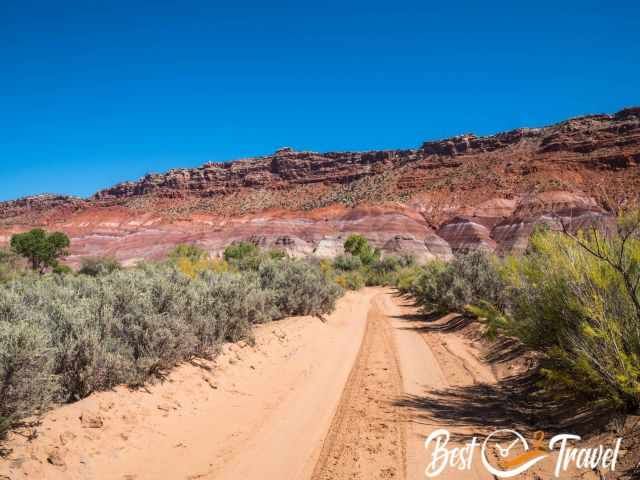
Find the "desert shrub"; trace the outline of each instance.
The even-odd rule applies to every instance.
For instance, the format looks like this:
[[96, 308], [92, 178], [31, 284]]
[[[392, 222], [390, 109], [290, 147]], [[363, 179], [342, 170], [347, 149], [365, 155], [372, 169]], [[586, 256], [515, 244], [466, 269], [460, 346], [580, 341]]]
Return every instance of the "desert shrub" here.
[[189, 244], [183, 244], [175, 247], [170, 253], [167, 260], [169, 264], [174, 266], [183, 274], [193, 279], [205, 272], [223, 273], [232, 271], [233, 269], [227, 260], [222, 259], [211, 258], [205, 250], [195, 245]]
[[379, 259], [381, 255], [379, 250], [370, 246], [367, 239], [363, 236], [358, 234], [353, 234], [348, 237], [344, 243], [344, 250], [354, 256], [358, 256], [364, 265], [368, 265]]
[[454, 311], [462, 313], [468, 306], [488, 302], [495, 305], [502, 305], [505, 286], [499, 268], [499, 262], [494, 255], [479, 249], [467, 254], [458, 256], [449, 262], [437, 260], [430, 261], [415, 278], [413, 284], [408, 287], [408, 293], [414, 296], [425, 311], [435, 311], [439, 312]]
[[223, 254], [226, 261], [241, 261], [251, 257], [257, 256], [259, 254], [260, 250], [258, 246], [251, 242], [246, 241], [238, 242], [226, 247]]
[[539, 230], [531, 237], [526, 255], [499, 260], [481, 252], [457, 258], [449, 263], [431, 262], [417, 272], [408, 270], [397, 275], [400, 290], [413, 296], [426, 310], [466, 310], [487, 324], [490, 336], [504, 334], [517, 338], [525, 346], [542, 354], [541, 372], [544, 380], [538, 385], [542, 391], [572, 403], [584, 401], [624, 412], [634, 412], [640, 408], [640, 211], [620, 216], [616, 231], [595, 228], [582, 232]]
[[78, 273], [95, 277], [97, 276], [110, 274], [117, 270], [120, 270], [122, 267], [116, 258], [112, 257], [86, 257], [81, 260], [81, 265]]
[[448, 272], [444, 280], [447, 289], [441, 304], [450, 310], [459, 311], [468, 305], [472, 305], [484, 301], [497, 305], [502, 305], [505, 285], [500, 272], [498, 260], [494, 255], [483, 250], [479, 250], [457, 257], [448, 264]]
[[245, 278], [235, 274], [215, 274], [208, 271], [193, 281], [172, 267], [147, 265], [142, 268], [116, 272], [100, 277], [49, 276], [42, 279], [29, 279], [11, 285], [13, 303], [5, 315], [13, 322], [26, 322], [48, 331], [53, 369], [61, 384], [61, 399], [65, 401], [84, 397], [94, 391], [109, 388], [120, 383], [139, 384], [151, 376], [160, 374], [176, 363], [192, 356], [210, 354], [222, 341], [238, 339], [248, 335], [251, 324], [273, 319], [273, 307], [269, 301], [269, 293], [261, 290], [256, 278]]
[[318, 266], [320, 270], [323, 274], [326, 281], [334, 281], [335, 277], [335, 269], [331, 261], [327, 259], [322, 259], [318, 261]]
[[[222, 342], [250, 338], [252, 326], [288, 315], [324, 314], [332, 310], [341, 291], [337, 284], [328, 280], [318, 263], [288, 259], [262, 259], [257, 271], [225, 272], [215, 271], [210, 260], [181, 257], [176, 261], [143, 265], [135, 268], [96, 275], [40, 275], [22, 276], [0, 287], [0, 428], [5, 429], [18, 419], [38, 412], [52, 401], [72, 401], [119, 384], [140, 385], [149, 379], [161, 375], [178, 362], [197, 356], [207, 356], [216, 352]], [[197, 265], [204, 261], [209, 266], [190, 275], [181, 272], [180, 259]]]
[[267, 257], [273, 260], [281, 260], [287, 257], [287, 253], [283, 250], [277, 249], [273, 249], [268, 251], [267, 252]]
[[415, 259], [409, 255], [402, 255], [400, 256], [390, 255], [374, 261], [364, 269], [365, 279], [366, 285], [370, 286], [379, 285], [384, 286], [395, 285], [397, 282], [396, 278], [399, 271], [405, 268], [408, 268], [415, 265]]
[[224, 250], [223, 257], [234, 269], [241, 271], [251, 271], [256, 272], [259, 268], [262, 262], [267, 261], [271, 259], [269, 254], [262, 251], [258, 246], [251, 242], [247, 241], [231, 244]]
[[168, 255], [169, 260], [176, 260], [182, 258], [186, 258], [195, 263], [201, 260], [208, 259], [209, 255], [206, 250], [194, 244], [178, 244]]
[[362, 261], [359, 256], [349, 254], [347, 255], [339, 255], [335, 257], [333, 265], [335, 269], [343, 272], [347, 272], [356, 271], [362, 269], [363, 265]]
[[21, 273], [21, 268], [18, 256], [14, 252], [6, 250], [0, 248], [0, 284], [5, 283], [13, 279]]
[[428, 312], [436, 310], [440, 311], [445, 310], [447, 307], [441, 303], [441, 297], [447, 288], [446, 276], [448, 276], [448, 266], [446, 262], [437, 259], [429, 262], [417, 272], [412, 272], [411, 276], [412, 280], [406, 288], [406, 292], [415, 298], [416, 302], [423, 310]]
[[59, 275], [65, 275], [72, 274], [74, 273], [73, 269], [69, 266], [64, 264], [58, 263], [52, 268], [52, 273]]
[[349, 290], [358, 290], [364, 287], [366, 283], [365, 278], [363, 273], [359, 271], [354, 271], [350, 272], [347, 272], [340, 274], [335, 277], [335, 282], [339, 285], [344, 289]]
[[232, 269], [228, 262], [224, 260], [205, 258], [195, 260], [188, 257], [180, 257], [173, 260], [172, 261], [180, 272], [193, 279], [202, 273], [208, 271], [218, 273], [230, 272]]
[[6, 296], [11, 296], [11, 292], [0, 292], [0, 367], [0, 438], [17, 421], [43, 410], [54, 397], [59, 385], [52, 371], [53, 356], [50, 350], [51, 343], [46, 330], [39, 325], [25, 321], [16, 321], [7, 317], [16, 302]]
[[342, 294], [341, 290], [337, 284], [327, 280], [320, 267], [308, 261], [288, 259], [288, 260], [264, 262], [260, 267], [258, 272], [262, 288], [272, 292], [274, 305], [278, 310], [279, 316], [296, 315], [320, 315], [328, 313], [334, 309], [336, 300]]
[[[517, 337], [527, 346], [545, 353], [548, 359], [542, 370], [546, 377], [545, 388], [556, 395], [585, 399], [629, 412], [640, 408], [640, 310], [638, 301], [640, 280], [640, 227], [631, 234], [621, 233], [605, 236], [598, 232], [582, 233], [573, 238], [565, 234], [553, 232], [539, 232], [532, 237], [530, 250], [526, 256], [508, 261], [505, 270], [510, 285], [508, 305], [492, 319], [499, 329]], [[625, 219], [621, 219], [623, 233]]]
[[249, 241], [235, 242], [224, 250], [223, 256], [225, 260], [233, 269], [241, 271], [258, 271], [262, 263], [274, 260], [284, 260], [288, 258], [286, 251], [279, 249], [263, 250], [257, 245]]
[[357, 235], [351, 235], [345, 243], [345, 249], [353, 253], [335, 256], [333, 267], [339, 274], [336, 278], [343, 288], [356, 290], [364, 286], [383, 286], [395, 284], [395, 276], [400, 269], [416, 264], [414, 260], [410, 255], [380, 257], [380, 252], [371, 248], [364, 237]]
[[201, 291], [193, 296], [198, 301], [195, 313], [201, 318], [201, 322], [207, 322], [207, 316], [213, 315], [214, 322], [207, 327], [209, 329], [203, 338], [200, 334], [201, 342], [206, 339], [205, 346], [214, 344], [209, 342], [213, 339], [218, 343], [222, 341], [235, 341], [249, 335], [251, 325], [265, 323], [277, 317], [277, 311], [273, 304], [271, 292], [265, 290], [261, 287], [258, 276], [252, 274], [222, 273], [205, 272], [193, 286]]
[[621, 216], [616, 233], [593, 229], [575, 234], [569, 232], [539, 231], [532, 236], [526, 256], [505, 259], [501, 268], [506, 290], [498, 299], [488, 297], [469, 309], [486, 322], [492, 335], [501, 333], [516, 337], [527, 347], [543, 354], [541, 388], [557, 398], [572, 401], [583, 401], [625, 412], [637, 411], [640, 407], [640, 212]]
[[403, 294], [407, 295], [412, 293], [412, 288], [416, 283], [417, 279], [424, 269], [416, 265], [414, 266], [404, 267], [398, 270], [395, 276], [395, 287]]
[[378, 260], [371, 265], [371, 269], [374, 271], [384, 273], [392, 273], [404, 268], [406, 268], [414, 266], [416, 262], [414, 257], [408, 254], [398, 255], [400, 256], [392, 255], [386, 256]]

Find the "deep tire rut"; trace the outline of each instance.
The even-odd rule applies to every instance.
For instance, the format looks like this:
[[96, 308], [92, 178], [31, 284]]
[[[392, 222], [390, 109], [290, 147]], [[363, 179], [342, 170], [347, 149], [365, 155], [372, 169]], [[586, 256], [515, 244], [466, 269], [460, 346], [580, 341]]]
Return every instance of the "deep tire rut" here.
[[379, 304], [380, 296], [376, 296], [372, 301], [368, 315], [366, 331], [355, 363], [350, 374], [314, 471], [312, 480], [371, 479], [405, 479], [406, 436], [403, 412], [394, 403], [402, 394], [402, 380], [394, 340], [389, 323]]

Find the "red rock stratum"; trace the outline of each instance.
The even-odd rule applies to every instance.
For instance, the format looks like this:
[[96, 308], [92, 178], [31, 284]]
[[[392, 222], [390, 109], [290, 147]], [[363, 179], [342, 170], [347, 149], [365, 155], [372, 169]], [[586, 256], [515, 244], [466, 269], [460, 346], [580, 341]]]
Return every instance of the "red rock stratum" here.
[[409, 251], [423, 259], [482, 246], [502, 252], [523, 250], [533, 226], [542, 222], [557, 226], [559, 217], [574, 227], [608, 220], [616, 209], [637, 205], [640, 189], [640, 108], [629, 108], [612, 115], [600, 114], [575, 118], [548, 127], [519, 129], [481, 138], [470, 134], [424, 143], [417, 149], [358, 152], [298, 152], [286, 147], [271, 155], [222, 163], [208, 163], [194, 169], [176, 169], [113, 186], [85, 199], [55, 195], [42, 195], [0, 203], [0, 243], [7, 242], [11, 234], [37, 226], [64, 231], [72, 237], [71, 264], [86, 255], [113, 255], [125, 262], [162, 257], [175, 243], [196, 242], [216, 254], [231, 241], [248, 239], [269, 247], [281, 248], [297, 255], [333, 256], [340, 251], [342, 241], [349, 233], [363, 233], [386, 252]]

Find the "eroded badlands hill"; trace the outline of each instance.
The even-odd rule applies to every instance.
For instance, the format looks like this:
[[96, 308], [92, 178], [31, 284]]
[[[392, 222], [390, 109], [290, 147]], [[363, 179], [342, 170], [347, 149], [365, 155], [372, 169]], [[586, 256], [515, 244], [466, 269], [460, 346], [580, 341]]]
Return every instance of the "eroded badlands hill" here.
[[299, 254], [336, 255], [345, 236], [353, 232], [363, 233], [386, 251], [410, 251], [422, 258], [449, 255], [454, 251], [482, 246], [500, 251], [523, 250], [533, 225], [540, 222], [556, 224], [558, 215], [574, 227], [596, 221], [608, 221], [613, 210], [638, 204], [640, 189], [640, 108], [629, 108], [612, 115], [592, 115], [573, 119], [548, 127], [516, 130], [486, 137], [463, 135], [440, 141], [427, 142], [417, 149], [363, 152], [297, 152], [287, 147], [268, 156], [223, 163], [208, 163], [193, 169], [177, 169], [114, 186], [87, 199], [50, 195], [36, 196], [0, 204], [0, 242], [7, 242], [12, 233], [36, 226], [62, 230], [72, 236], [72, 263], [81, 256], [111, 254], [128, 263], [143, 258], [159, 258], [178, 242], [197, 242], [215, 254], [232, 241], [246, 239]]

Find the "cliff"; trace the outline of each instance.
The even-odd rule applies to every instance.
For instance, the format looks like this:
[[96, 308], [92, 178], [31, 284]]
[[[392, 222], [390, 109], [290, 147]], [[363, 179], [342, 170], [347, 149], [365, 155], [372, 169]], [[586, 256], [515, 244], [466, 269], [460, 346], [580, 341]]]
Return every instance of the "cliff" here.
[[575, 227], [595, 222], [609, 222], [614, 210], [637, 204], [640, 190], [640, 108], [628, 108], [615, 114], [583, 116], [542, 128], [525, 128], [483, 137], [467, 134], [443, 140], [426, 142], [414, 149], [356, 152], [299, 152], [287, 147], [267, 156], [222, 163], [208, 163], [193, 169], [176, 169], [113, 186], [85, 199], [45, 194], [0, 204], [0, 241], [7, 241], [11, 233], [35, 226], [64, 230], [72, 235], [74, 259], [82, 255], [111, 253], [124, 261], [160, 257], [177, 242], [197, 242], [216, 253], [229, 241], [247, 239], [300, 254], [334, 255], [340, 248], [341, 239], [350, 232], [363, 232], [385, 251], [411, 251], [422, 258], [481, 247], [505, 251], [522, 250], [534, 225], [541, 222], [557, 225], [560, 216]]

